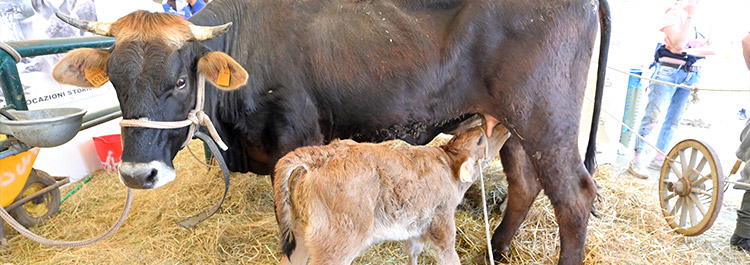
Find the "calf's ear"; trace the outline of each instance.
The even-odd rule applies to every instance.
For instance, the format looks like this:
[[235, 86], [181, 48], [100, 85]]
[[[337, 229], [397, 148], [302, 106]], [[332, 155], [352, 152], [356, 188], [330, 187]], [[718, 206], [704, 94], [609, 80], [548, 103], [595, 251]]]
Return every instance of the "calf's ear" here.
[[79, 48], [71, 51], [58, 62], [53, 69], [52, 76], [58, 83], [83, 87], [98, 87], [110, 80], [107, 75], [107, 62], [109, 53], [106, 51], [88, 48]]
[[210, 52], [200, 58], [197, 66], [199, 72], [205, 76], [207, 80], [217, 87], [224, 90], [234, 90], [241, 86], [246, 84], [248, 78], [248, 74], [244, 68], [232, 58], [228, 55], [222, 52]]
[[475, 173], [475, 160], [469, 157], [465, 157], [467, 158], [462, 159], [458, 171], [458, 176], [459, 180], [465, 183], [472, 183], [473, 181], [473, 177]]

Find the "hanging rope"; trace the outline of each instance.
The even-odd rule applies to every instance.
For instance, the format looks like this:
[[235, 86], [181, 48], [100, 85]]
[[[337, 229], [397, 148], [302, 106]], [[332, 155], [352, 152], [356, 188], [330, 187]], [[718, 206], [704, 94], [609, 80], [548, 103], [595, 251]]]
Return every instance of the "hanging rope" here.
[[750, 90], [743, 90], [721, 89], [703, 89], [699, 88], [694, 84], [690, 86], [685, 85], [681, 84], [677, 84], [664, 81], [641, 76], [642, 75], [637, 75], [623, 70], [608, 66], [609, 69], [635, 77], [653, 82], [671, 86], [681, 88], [687, 89], [691, 91], [691, 102], [696, 104], [699, 100], [698, 95], [698, 91], [726, 92], [750, 92]]
[[659, 83], [680, 88], [688, 89], [694, 92], [701, 91], [725, 92], [750, 92], [750, 89], [746, 90], [720, 89], [711, 89], [699, 88], [695, 85], [689, 86], [681, 84], [677, 84], [655, 79], [650, 78], [639, 75], [634, 74], [623, 70], [608, 66], [609, 69], [635, 77], [653, 82]]

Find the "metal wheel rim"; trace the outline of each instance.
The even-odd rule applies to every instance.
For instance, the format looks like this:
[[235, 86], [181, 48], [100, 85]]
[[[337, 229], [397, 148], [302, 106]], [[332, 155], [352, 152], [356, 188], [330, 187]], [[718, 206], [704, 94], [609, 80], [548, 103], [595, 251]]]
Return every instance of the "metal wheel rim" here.
[[[26, 203], [21, 206], [29, 217], [36, 218], [40, 218], [47, 214], [49, 210], [47, 208], [50, 198], [49, 194], [44, 194], [39, 197], [32, 200]], [[44, 184], [39, 182], [35, 183], [32, 183], [23, 191], [22, 196], [24, 197], [29, 196], [45, 188]], [[39, 203], [36, 202], [41, 200], [41, 202]]]
[[[672, 229], [681, 234], [688, 236], [694, 236], [699, 235], [709, 229], [718, 215], [723, 199], [724, 176], [717, 156], [711, 147], [699, 140], [689, 139], [680, 142], [671, 149], [662, 167], [658, 185], [660, 202], [665, 219]], [[690, 184], [690, 189], [686, 196], [681, 194], [675, 187], [679, 179]]]

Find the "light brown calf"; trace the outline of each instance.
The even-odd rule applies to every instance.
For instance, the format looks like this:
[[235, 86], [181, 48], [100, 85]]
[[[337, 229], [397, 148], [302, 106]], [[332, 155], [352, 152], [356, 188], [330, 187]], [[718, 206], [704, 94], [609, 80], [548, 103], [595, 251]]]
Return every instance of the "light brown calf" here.
[[309, 257], [309, 264], [350, 264], [360, 252], [373, 243], [388, 240], [404, 241], [410, 264], [415, 264], [425, 242], [430, 242], [435, 246], [440, 264], [460, 264], [455, 248], [455, 228], [454, 213], [464, 194], [479, 174], [478, 162], [489, 154], [494, 157], [510, 135], [504, 126], [498, 124], [489, 140], [480, 126], [458, 133], [448, 144], [438, 147], [419, 147], [411, 149], [394, 150], [382, 144], [359, 143], [349, 140], [335, 141], [326, 146], [302, 147], [284, 156], [277, 165], [274, 185], [276, 214], [280, 230], [283, 256], [280, 264], [305, 264]]

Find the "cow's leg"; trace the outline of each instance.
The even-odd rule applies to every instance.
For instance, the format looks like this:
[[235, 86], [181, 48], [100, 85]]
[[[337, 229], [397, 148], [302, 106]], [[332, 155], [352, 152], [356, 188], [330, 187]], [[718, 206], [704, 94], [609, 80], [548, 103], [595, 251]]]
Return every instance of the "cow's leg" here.
[[572, 165], [559, 160], [557, 162], [557, 169], [553, 164], [546, 168], [540, 168], [541, 174], [540, 181], [555, 210], [556, 218], [559, 226], [560, 240], [561, 247], [559, 264], [581, 264], [583, 259], [583, 251], [585, 242], [588, 220], [596, 193], [596, 188], [593, 180], [582, 164], [578, 164]]
[[412, 239], [405, 240], [404, 243], [405, 251], [408, 253], [409, 257], [408, 264], [411, 265], [417, 265], [417, 261], [420, 254], [422, 253], [424, 245], [420, 238], [410, 238]]
[[507, 141], [505, 145], [501, 150], [501, 155], [503, 167], [508, 183], [508, 203], [502, 220], [499, 226], [496, 228], [492, 237], [493, 251], [495, 259], [499, 259], [509, 251], [510, 242], [525, 218], [527, 213], [538, 194], [541, 188], [536, 179], [536, 175], [533, 170], [533, 166], [522, 146], [518, 137], [512, 137]]
[[[582, 163], [578, 153], [576, 138], [567, 137], [567, 134], [562, 134], [557, 137], [535, 137], [530, 141], [524, 142], [524, 148], [531, 155], [530, 159], [534, 163], [538, 178], [546, 194], [555, 210], [556, 219], [559, 227], [560, 243], [560, 251], [559, 264], [582, 264], [588, 219], [596, 193], [596, 187], [592, 178]], [[546, 127], [552, 127], [555, 125], [550, 123]], [[532, 154], [531, 150], [535, 150]]]
[[[264, 133], [268, 135], [269, 139], [264, 140], [264, 149], [269, 150], [267, 157], [268, 168], [273, 169], [278, 161], [285, 155], [299, 147], [308, 146], [320, 145], [324, 144], [324, 138], [321, 132], [319, 121], [320, 119], [317, 107], [312, 103], [314, 102], [307, 94], [303, 93], [304, 88], [289, 88], [281, 86], [273, 88], [274, 93], [279, 99], [272, 108], [276, 111], [268, 113], [269, 116]], [[272, 183], [274, 174], [270, 174]]]
[[433, 244], [437, 251], [439, 264], [460, 265], [460, 260], [455, 248], [455, 243], [456, 229], [454, 215], [454, 210], [445, 209], [447, 210], [445, 212], [436, 214], [428, 231], [426, 232], [425, 237]]

